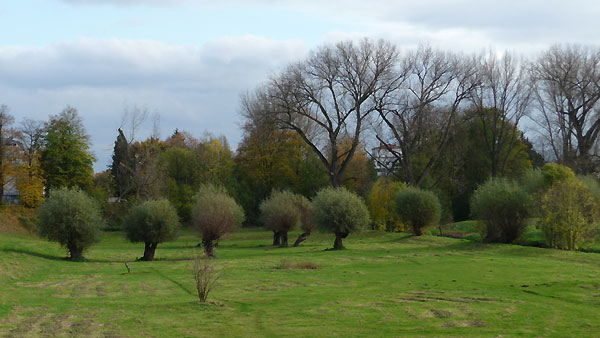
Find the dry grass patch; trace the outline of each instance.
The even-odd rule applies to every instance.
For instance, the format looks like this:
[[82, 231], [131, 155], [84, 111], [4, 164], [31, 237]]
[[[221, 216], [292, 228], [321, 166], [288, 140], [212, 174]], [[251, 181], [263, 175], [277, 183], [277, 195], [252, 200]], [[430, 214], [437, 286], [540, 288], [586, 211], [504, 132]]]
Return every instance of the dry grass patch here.
[[282, 258], [277, 268], [280, 269], [304, 269], [311, 270], [320, 269], [320, 265], [316, 263], [309, 261], [303, 261], [293, 262], [288, 259]]

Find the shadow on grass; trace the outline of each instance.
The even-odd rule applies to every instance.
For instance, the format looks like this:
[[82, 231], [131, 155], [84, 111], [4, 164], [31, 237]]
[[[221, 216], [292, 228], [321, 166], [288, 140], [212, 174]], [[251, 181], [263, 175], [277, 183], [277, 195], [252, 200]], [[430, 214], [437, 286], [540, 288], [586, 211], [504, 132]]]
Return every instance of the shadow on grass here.
[[104, 263], [123, 263], [128, 260], [117, 260], [89, 259], [84, 257], [81, 259], [77, 259], [73, 260], [66, 256], [55, 256], [25, 249], [5, 248], [1, 248], [0, 251], [8, 253], [17, 253], [45, 259], [57, 261], [74, 262]]
[[[155, 272], [158, 275], [167, 280], [171, 282], [180, 288], [185, 292], [191, 295], [194, 295], [194, 293], [186, 288], [183, 284], [175, 280], [167, 275], [152, 267], [151, 270]], [[190, 272], [190, 278], [193, 278], [193, 276]]]
[[46, 259], [60, 261], [71, 261], [65, 256], [59, 257], [46, 254], [32, 251], [25, 249], [6, 248], [2, 248], [0, 251], [8, 253], [16, 253], [23, 254]]

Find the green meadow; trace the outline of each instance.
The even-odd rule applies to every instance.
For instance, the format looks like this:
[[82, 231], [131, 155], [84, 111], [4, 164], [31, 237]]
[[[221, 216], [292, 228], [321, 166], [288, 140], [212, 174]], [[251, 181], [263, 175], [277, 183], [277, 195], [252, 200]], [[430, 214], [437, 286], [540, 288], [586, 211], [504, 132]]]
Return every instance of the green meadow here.
[[[0, 336], [13, 337], [203, 337], [419, 337], [423, 336], [482, 337], [570, 337], [600, 336], [600, 253], [571, 252], [514, 245], [481, 244], [475, 241], [426, 235], [417, 237], [397, 233], [371, 232], [350, 235], [344, 243], [348, 250], [326, 251], [333, 243], [333, 234], [314, 234], [298, 248], [276, 248], [269, 246], [273, 234], [262, 230], [241, 230], [222, 239], [216, 251], [217, 258], [210, 260], [221, 277], [205, 305], [198, 301], [193, 274], [193, 258], [203, 253], [196, 246], [199, 240], [195, 233], [184, 231], [175, 242], [159, 244], [154, 262], [134, 261], [143, 254], [143, 245], [129, 243], [120, 232], [105, 232], [102, 241], [87, 251], [83, 262], [65, 261], [66, 251], [58, 245], [26, 234], [0, 234]], [[298, 233], [291, 233], [292, 243]]]

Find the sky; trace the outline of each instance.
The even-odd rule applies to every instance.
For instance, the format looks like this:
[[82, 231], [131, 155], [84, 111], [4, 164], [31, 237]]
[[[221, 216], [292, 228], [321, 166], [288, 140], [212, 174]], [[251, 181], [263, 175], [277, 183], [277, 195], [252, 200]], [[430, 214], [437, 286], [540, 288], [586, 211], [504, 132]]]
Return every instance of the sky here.
[[[556, 42], [598, 45], [600, 41], [600, 2], [575, 0], [567, 1], [510, 0], [498, 1], [470, 0], [369, 0], [330, 1], [326, 0], [219, 0], [1, 0], [0, 5], [0, 104], [6, 104], [18, 123], [25, 118], [46, 121], [69, 105], [79, 111], [92, 144], [91, 149], [97, 159], [94, 165], [96, 173], [107, 169], [124, 111], [140, 108], [160, 117], [159, 131], [162, 139], [178, 128], [200, 138], [206, 132], [225, 136], [234, 149], [241, 139], [240, 95], [252, 90], [288, 64], [303, 59], [312, 48], [344, 40], [361, 38], [386, 39], [397, 45], [401, 52], [425, 43], [437, 48], [468, 53], [488, 50], [509, 51], [532, 58]], [[144, 139], [152, 134], [153, 124], [150, 117], [137, 134], [137, 138]]]

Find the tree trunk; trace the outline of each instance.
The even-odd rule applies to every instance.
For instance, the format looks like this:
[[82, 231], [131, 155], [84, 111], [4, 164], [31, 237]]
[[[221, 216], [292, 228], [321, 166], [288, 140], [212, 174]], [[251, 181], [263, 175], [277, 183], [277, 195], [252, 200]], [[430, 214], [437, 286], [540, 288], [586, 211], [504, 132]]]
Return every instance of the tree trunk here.
[[68, 248], [70, 256], [69, 259], [72, 260], [78, 260], [82, 258], [83, 249], [72, 245], [69, 245]]
[[307, 232], [303, 233], [298, 237], [293, 246], [295, 247], [299, 246], [299, 244], [306, 240], [310, 235], [310, 232]]
[[422, 228], [423, 227], [417, 226], [413, 226], [413, 231], [414, 235], [419, 236], [423, 235]]
[[332, 172], [331, 172], [329, 176], [330, 177], [330, 181], [333, 187], [335, 188], [339, 188], [341, 185], [341, 180], [339, 176], [341, 175], [337, 174], [336, 174]]
[[348, 236], [348, 233], [335, 233], [336, 237], [334, 242], [334, 246], [333, 248], [334, 250], [338, 250], [345, 249], [345, 248], [343, 245], [342, 240]]
[[278, 246], [280, 245], [281, 233], [276, 231], [273, 231], [274, 235], [273, 240], [273, 246]]
[[158, 243], [145, 242], [145, 248], [143, 258], [142, 256], [141, 260], [146, 261], [154, 261], [155, 251]]
[[215, 257], [214, 250], [215, 246], [212, 240], [203, 240], [203, 242], [205, 253], [207, 256], [208, 257]]
[[279, 246], [282, 247], [288, 247], [288, 233], [286, 232], [280, 232], [280, 235], [281, 241]]

